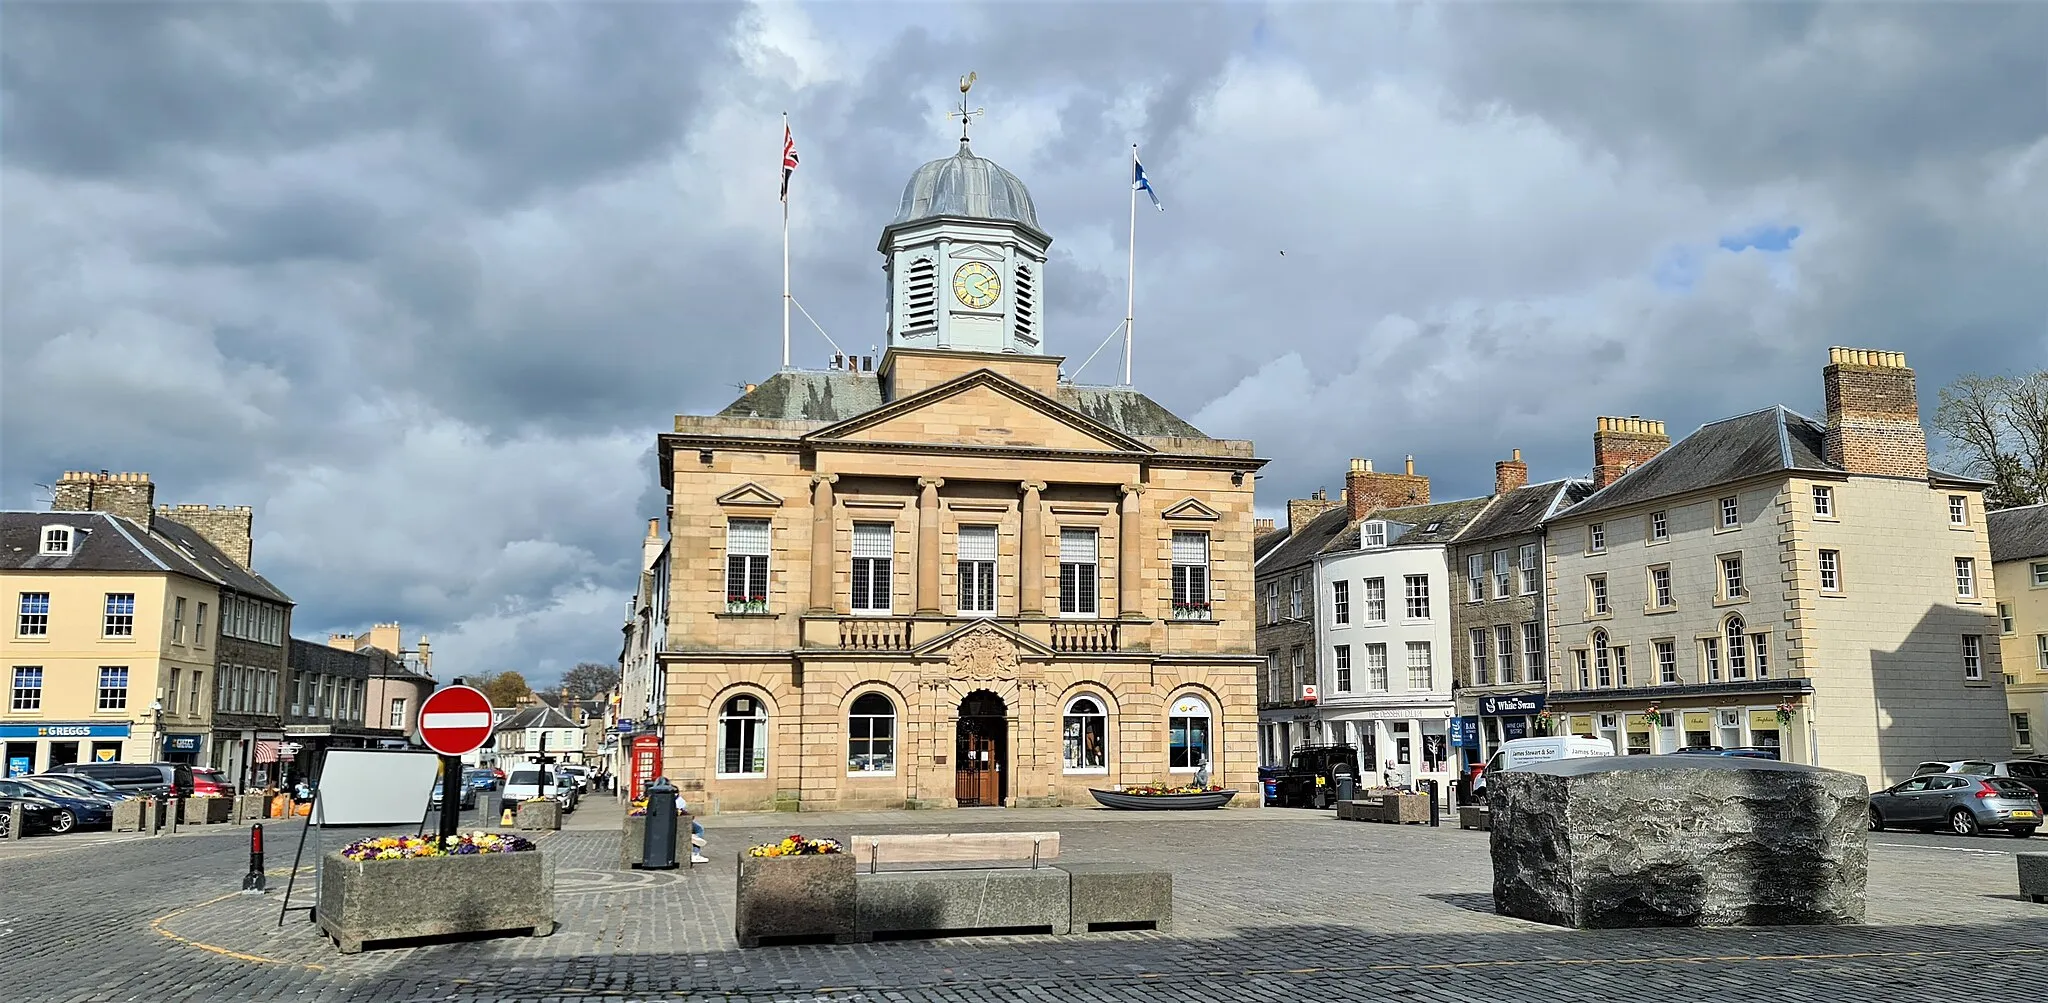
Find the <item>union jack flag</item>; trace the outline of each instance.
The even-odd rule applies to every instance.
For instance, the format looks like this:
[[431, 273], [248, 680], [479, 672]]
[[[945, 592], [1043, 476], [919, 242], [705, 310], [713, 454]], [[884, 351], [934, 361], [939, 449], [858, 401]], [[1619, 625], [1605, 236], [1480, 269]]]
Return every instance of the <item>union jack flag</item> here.
[[786, 204], [790, 177], [798, 165], [798, 156], [791, 131], [786, 121], [785, 126], [785, 139], [783, 151], [780, 198]]

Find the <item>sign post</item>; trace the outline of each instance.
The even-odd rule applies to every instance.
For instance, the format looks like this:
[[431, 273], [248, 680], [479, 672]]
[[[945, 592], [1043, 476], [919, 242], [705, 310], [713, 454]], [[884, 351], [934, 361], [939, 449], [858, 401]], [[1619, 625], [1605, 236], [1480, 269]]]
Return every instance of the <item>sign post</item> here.
[[462, 774], [461, 756], [480, 748], [490, 737], [495, 718], [488, 696], [471, 687], [459, 685], [437, 690], [426, 699], [420, 709], [420, 737], [422, 742], [441, 756], [442, 803], [439, 833], [443, 839], [456, 835], [460, 826], [461, 784], [466, 782]]

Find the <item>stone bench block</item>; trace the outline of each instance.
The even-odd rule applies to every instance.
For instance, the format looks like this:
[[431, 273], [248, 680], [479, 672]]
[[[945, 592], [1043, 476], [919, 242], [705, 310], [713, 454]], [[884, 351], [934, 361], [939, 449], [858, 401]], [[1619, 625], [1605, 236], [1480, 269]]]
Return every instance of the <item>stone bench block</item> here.
[[1426, 824], [1429, 820], [1429, 798], [1425, 795], [1385, 795], [1360, 798], [1352, 801], [1337, 803], [1337, 817], [1343, 820], [1366, 821], [1399, 824]]
[[1862, 776], [1797, 764], [1736, 758], [1627, 756], [1564, 760], [1488, 777], [1495, 911], [1505, 915], [1575, 928], [1855, 924], [1864, 921], [1866, 901], [1868, 796]]
[[1464, 829], [1491, 830], [1491, 815], [1490, 810], [1487, 806], [1464, 805], [1458, 808], [1459, 820], [1459, 828]]
[[554, 921], [554, 884], [552, 863], [539, 850], [390, 860], [353, 861], [333, 852], [324, 859], [315, 920], [344, 954], [360, 953], [366, 944], [393, 939], [511, 931], [541, 937], [552, 933]]
[[881, 934], [956, 932], [1033, 929], [1066, 935], [1072, 927], [1069, 872], [1055, 867], [906, 871], [856, 875], [856, 929], [863, 938]]
[[2020, 894], [2034, 903], [2048, 903], [2048, 853], [2016, 853]]
[[851, 939], [855, 933], [855, 901], [854, 858], [848, 853], [765, 858], [741, 855], [738, 869], [735, 914], [735, 936], [741, 948], [759, 947], [764, 941], [804, 938]]
[[1172, 930], [1173, 877], [1170, 871], [1136, 865], [1109, 863], [1067, 863], [1057, 867], [1069, 875], [1070, 926], [1073, 932], [1086, 932], [1099, 926], [1132, 927], [1148, 924], [1155, 930], [1166, 932]]

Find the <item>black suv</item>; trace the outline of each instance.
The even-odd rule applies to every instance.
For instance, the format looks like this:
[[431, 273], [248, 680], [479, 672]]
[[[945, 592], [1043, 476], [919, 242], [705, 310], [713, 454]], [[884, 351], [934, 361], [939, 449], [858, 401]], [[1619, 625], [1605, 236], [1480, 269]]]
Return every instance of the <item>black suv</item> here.
[[116, 763], [75, 763], [52, 767], [48, 772], [85, 776], [119, 789], [151, 796], [167, 794], [178, 797], [190, 797], [194, 789], [193, 773], [190, 765], [167, 763], [138, 764]]
[[1350, 745], [1320, 745], [1299, 747], [1290, 754], [1290, 763], [1276, 775], [1276, 805], [1284, 807], [1301, 807], [1321, 809], [1331, 808], [1338, 794], [1337, 781], [1339, 774], [1349, 775], [1356, 784], [1357, 749]]

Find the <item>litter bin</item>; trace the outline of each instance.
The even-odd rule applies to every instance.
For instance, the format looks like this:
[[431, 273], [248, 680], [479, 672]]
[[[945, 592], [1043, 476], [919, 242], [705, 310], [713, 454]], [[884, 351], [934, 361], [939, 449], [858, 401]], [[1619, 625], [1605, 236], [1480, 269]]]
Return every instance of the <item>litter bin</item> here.
[[1354, 800], [1356, 796], [1356, 779], [1349, 770], [1341, 769], [1335, 773], [1335, 800], [1341, 802]]
[[1262, 791], [1262, 803], [1267, 806], [1272, 806], [1278, 803], [1278, 780], [1273, 778], [1266, 778], [1261, 781]]
[[658, 777], [646, 788], [647, 810], [643, 832], [642, 869], [651, 870], [673, 869], [679, 866], [676, 856], [676, 843], [678, 820], [677, 804], [678, 790], [664, 777]]

